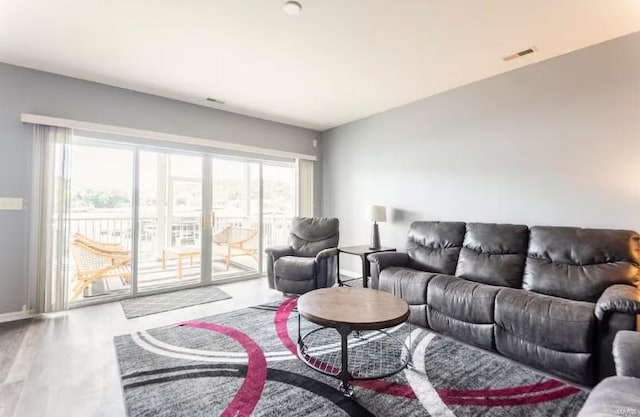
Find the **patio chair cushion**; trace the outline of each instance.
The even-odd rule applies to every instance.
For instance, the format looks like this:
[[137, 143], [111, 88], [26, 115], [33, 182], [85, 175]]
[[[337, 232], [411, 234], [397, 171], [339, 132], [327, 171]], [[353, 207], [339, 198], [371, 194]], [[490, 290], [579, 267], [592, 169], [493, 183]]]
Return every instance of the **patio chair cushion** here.
[[314, 279], [316, 265], [315, 258], [311, 258], [290, 256], [285, 256], [276, 260], [274, 268], [276, 277], [297, 281]]

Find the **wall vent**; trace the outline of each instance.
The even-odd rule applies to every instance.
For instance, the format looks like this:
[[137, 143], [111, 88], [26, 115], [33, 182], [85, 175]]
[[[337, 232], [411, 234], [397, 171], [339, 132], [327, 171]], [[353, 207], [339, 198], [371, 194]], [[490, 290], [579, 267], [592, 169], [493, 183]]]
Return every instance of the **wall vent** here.
[[207, 97], [206, 100], [207, 101], [218, 104], [226, 104], [226, 102], [215, 98]]
[[533, 53], [537, 51], [537, 47], [531, 47], [529, 48], [510, 55], [503, 57], [503, 61], [508, 61], [522, 57]]

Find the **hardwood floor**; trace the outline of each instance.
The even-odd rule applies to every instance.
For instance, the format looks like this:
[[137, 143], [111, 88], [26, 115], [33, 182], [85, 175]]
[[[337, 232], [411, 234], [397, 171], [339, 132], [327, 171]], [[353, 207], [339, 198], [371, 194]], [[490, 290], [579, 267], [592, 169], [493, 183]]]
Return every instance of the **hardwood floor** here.
[[115, 302], [72, 310], [29, 320], [0, 324], [0, 417], [89, 417], [96, 416], [113, 417], [126, 416], [114, 348], [112, 340], [114, 336], [243, 308], [254, 305], [283, 299], [282, 294], [268, 288], [266, 277], [253, 280], [219, 285], [234, 298], [128, 320], [125, 317], [119, 302]]

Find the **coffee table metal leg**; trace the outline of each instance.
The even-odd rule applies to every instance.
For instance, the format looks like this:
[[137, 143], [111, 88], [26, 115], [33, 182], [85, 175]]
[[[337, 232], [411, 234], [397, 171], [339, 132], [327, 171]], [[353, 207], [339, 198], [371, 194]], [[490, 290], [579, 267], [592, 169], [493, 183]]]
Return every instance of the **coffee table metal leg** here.
[[351, 331], [350, 327], [346, 325], [341, 325], [337, 329], [341, 336], [341, 370], [337, 377], [341, 379], [340, 388], [342, 394], [348, 397], [353, 397], [353, 388], [350, 382], [352, 377], [348, 369], [348, 336]]
[[301, 356], [306, 355], [306, 346], [303, 339], [301, 332], [301, 317], [299, 313], [297, 318], [298, 324], [298, 340], [297, 338], [298, 355], [299, 357], [304, 360]]
[[298, 324], [297, 328], [298, 332], [298, 345], [302, 352], [303, 345], [302, 341], [301, 332], [301, 323], [300, 314], [298, 314]]
[[407, 356], [408, 354], [406, 368], [409, 369], [414, 369], [414, 367], [412, 355], [413, 344], [412, 337], [412, 327], [410, 322], [407, 322], [408, 326], [408, 330], [409, 334], [408, 337]]

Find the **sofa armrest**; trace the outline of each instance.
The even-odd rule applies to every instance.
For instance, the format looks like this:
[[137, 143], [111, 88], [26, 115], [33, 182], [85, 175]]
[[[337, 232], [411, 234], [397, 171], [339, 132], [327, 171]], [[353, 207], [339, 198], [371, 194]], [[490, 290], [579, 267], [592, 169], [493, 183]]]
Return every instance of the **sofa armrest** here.
[[373, 264], [377, 265], [380, 273], [386, 268], [392, 266], [408, 266], [409, 262], [409, 257], [407, 253], [397, 252], [379, 252], [372, 254], [368, 255], [367, 259]]
[[631, 376], [640, 378], [640, 332], [628, 331], [619, 331], [616, 335], [613, 346], [613, 352], [617, 375], [622, 376]]
[[265, 249], [265, 253], [273, 258], [274, 261], [281, 257], [286, 256], [291, 256], [295, 253], [293, 253], [293, 248], [289, 246], [285, 246], [283, 245], [281, 246], [275, 246], [269, 247]]
[[270, 288], [275, 289], [275, 273], [274, 269], [275, 263], [278, 259], [284, 256], [290, 256], [294, 254], [293, 249], [289, 246], [273, 246], [265, 249], [265, 253], [267, 254], [267, 267], [266, 265], [267, 272], [268, 284]]
[[330, 287], [334, 285], [338, 276], [338, 270], [337, 272], [338, 264], [337, 260], [338, 252], [338, 247], [330, 248], [322, 250], [316, 255], [315, 260], [317, 273], [316, 280], [317, 288], [321, 288]]
[[618, 284], [607, 288], [597, 301], [595, 312], [596, 317], [600, 320], [603, 320], [607, 315], [615, 312], [635, 315], [640, 314], [640, 289], [630, 285]]
[[317, 254], [315, 258], [317, 263], [321, 261], [329, 258], [338, 255], [338, 250], [335, 246], [334, 248], [330, 248], [322, 250]]
[[371, 275], [371, 286], [374, 290], [379, 288], [379, 281], [380, 273], [386, 268], [393, 266], [408, 266], [410, 258], [407, 253], [397, 252], [380, 252], [368, 255], [367, 259], [370, 263], [371, 267], [370, 271]]

